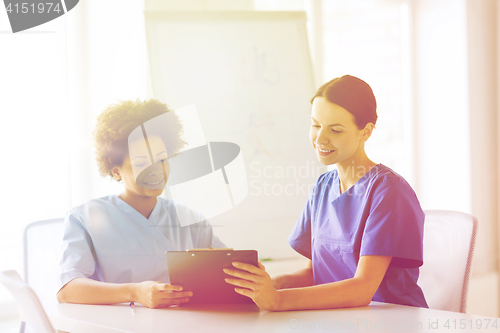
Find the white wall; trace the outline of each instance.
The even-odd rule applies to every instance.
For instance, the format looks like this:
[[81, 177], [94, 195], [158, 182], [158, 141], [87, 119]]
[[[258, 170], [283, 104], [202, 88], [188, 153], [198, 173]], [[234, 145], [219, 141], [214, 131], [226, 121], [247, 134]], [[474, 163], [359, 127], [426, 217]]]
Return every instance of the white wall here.
[[496, 33], [497, 9], [495, 0], [419, 0], [413, 2], [415, 66], [414, 71], [415, 82], [416, 152], [417, 192], [424, 209], [448, 209], [471, 213], [479, 219], [479, 230], [476, 242], [468, 312], [484, 315], [498, 316], [498, 275], [497, 271], [498, 249], [496, 244], [498, 237], [498, 167], [497, 70]]
[[498, 106], [497, 101], [498, 83], [497, 22], [498, 12], [496, 0], [466, 1], [467, 22], [468, 85], [469, 103], [470, 155], [471, 202], [471, 213], [478, 218], [479, 226], [469, 301], [469, 312], [494, 316], [499, 316], [498, 271], [498, 226], [499, 216], [497, 206], [500, 201], [498, 187], [498, 160], [499, 156], [498, 143]]
[[479, 274], [493, 271], [497, 269], [498, 255], [497, 240], [498, 216], [496, 207], [499, 201], [497, 186], [498, 182], [497, 107], [497, 54], [496, 50], [497, 36], [497, 9], [495, 0], [485, 0], [479, 1], [467, 0], [467, 9], [468, 75], [470, 147], [471, 203], [471, 211], [479, 220], [479, 230], [475, 266], [475, 272]]
[[467, 61], [467, 46], [465, 20], [465, 0], [419, 0], [414, 2], [414, 35], [415, 65], [414, 69], [415, 87], [414, 101], [416, 144], [416, 189], [424, 209], [446, 209], [470, 212], [470, 181], [468, 176], [470, 172], [469, 132], [468, 126]]

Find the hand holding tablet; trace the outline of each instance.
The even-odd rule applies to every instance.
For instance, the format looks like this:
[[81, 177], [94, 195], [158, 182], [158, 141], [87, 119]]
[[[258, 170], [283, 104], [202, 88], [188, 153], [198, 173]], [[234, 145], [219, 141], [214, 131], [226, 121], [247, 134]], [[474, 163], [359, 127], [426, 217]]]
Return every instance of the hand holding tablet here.
[[278, 310], [281, 302], [279, 293], [274, 286], [271, 278], [265, 270], [265, 268], [259, 261], [257, 267], [246, 263], [238, 262], [233, 262], [233, 266], [238, 269], [225, 268], [224, 271], [229, 276], [224, 280], [228, 283], [234, 286], [237, 293], [245, 296], [251, 300], [262, 309], [272, 311]]
[[[192, 291], [183, 291], [182, 287], [177, 285], [173, 285], [165, 283], [153, 281], [145, 281], [138, 284], [134, 291], [135, 295], [133, 299], [145, 306], [151, 308], [165, 307], [173, 305], [177, 305], [188, 302], [191, 295], [192, 297]], [[133, 303], [132, 301], [131, 308]]]
[[224, 280], [229, 277], [223, 270], [230, 268], [234, 270], [233, 262], [238, 262], [250, 264], [258, 268], [257, 251], [253, 250], [240, 250], [234, 251], [230, 249], [195, 249], [187, 251], [171, 251], [165, 253], [168, 267], [171, 285], [182, 286], [183, 290], [192, 292], [192, 295], [186, 304], [209, 304], [232, 303], [252, 303], [251, 299], [235, 292], [235, 287]]

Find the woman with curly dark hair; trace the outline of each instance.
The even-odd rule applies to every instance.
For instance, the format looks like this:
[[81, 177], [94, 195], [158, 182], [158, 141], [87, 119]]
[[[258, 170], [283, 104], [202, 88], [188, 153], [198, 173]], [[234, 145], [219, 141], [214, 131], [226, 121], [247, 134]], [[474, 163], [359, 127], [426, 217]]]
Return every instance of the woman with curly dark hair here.
[[[166, 105], [154, 100], [121, 102], [110, 106], [100, 114], [93, 134], [98, 168], [101, 176], [109, 176], [122, 183], [124, 188], [122, 193], [91, 200], [70, 210], [65, 218], [64, 247], [60, 265], [58, 301], [71, 303], [106, 304], [128, 302], [138, 302], [148, 307], [168, 306], [188, 302], [192, 292], [182, 291], [182, 287], [168, 284], [169, 279], [164, 252], [169, 251], [180, 251], [192, 248], [226, 247], [213, 233], [210, 224], [197, 212], [160, 196], [168, 180], [169, 170], [168, 158], [178, 152], [186, 143], [181, 139], [182, 125], [177, 117]], [[181, 227], [178, 214], [191, 217], [193, 223]]]

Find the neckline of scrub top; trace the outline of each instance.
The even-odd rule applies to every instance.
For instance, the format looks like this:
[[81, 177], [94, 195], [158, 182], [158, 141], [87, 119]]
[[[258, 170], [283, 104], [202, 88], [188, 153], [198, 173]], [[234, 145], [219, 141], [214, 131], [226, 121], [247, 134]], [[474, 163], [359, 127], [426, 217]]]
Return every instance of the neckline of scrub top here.
[[375, 172], [377, 168], [385, 168], [384, 164], [379, 163], [374, 166], [367, 172], [352, 186], [346, 191], [342, 193], [341, 194], [340, 183], [340, 178], [338, 174], [338, 170], [335, 170], [336, 177], [334, 180], [334, 188], [336, 193], [335, 199], [332, 200], [332, 202], [343, 196], [347, 193], [354, 190], [354, 186], [355, 187], [360, 184], [365, 182], [366, 180], [370, 179], [371, 174]]
[[134, 220], [141, 221], [145, 220], [149, 225], [156, 225], [158, 222], [159, 212], [161, 208], [160, 201], [157, 196], [155, 206], [151, 212], [149, 218], [147, 218], [140, 213], [138, 211], [116, 195], [112, 195], [117, 207], [118, 207], [126, 214], [131, 214]]

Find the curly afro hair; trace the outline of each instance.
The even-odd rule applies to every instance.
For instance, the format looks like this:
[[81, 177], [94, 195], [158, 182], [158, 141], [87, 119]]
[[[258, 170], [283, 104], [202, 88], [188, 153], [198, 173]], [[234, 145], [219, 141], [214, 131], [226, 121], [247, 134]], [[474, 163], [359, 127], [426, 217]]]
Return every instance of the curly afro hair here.
[[[96, 150], [96, 159], [99, 172], [103, 177], [112, 176], [111, 169], [115, 166], [122, 166], [124, 160], [128, 155], [128, 137], [133, 130], [145, 122], [166, 113], [171, 111], [168, 106], [157, 100], [151, 99], [142, 101], [138, 99], [134, 100], [122, 101], [107, 107], [97, 118], [97, 123], [93, 133], [94, 146]], [[177, 153], [186, 143], [180, 138], [183, 132], [183, 128], [181, 123], [177, 116], [168, 118], [173, 120], [161, 127], [162, 135], [166, 148], [170, 155]]]

